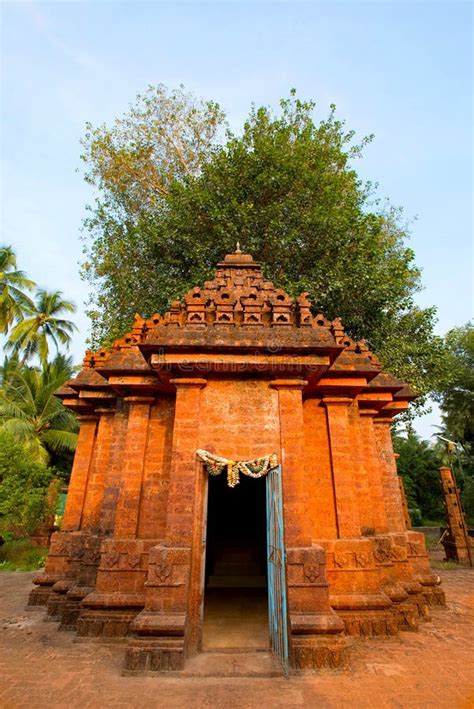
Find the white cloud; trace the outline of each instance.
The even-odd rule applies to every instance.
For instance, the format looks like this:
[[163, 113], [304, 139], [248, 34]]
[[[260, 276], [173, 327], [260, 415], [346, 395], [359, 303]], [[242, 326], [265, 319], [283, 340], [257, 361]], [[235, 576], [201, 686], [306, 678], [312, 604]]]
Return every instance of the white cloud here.
[[24, 2], [19, 5], [39, 34], [40, 34], [46, 39], [53, 48], [57, 50], [80, 68], [87, 71], [98, 71], [101, 67], [95, 57], [86, 49], [80, 47], [76, 47], [64, 41], [54, 28], [51, 20], [41, 8], [38, 3], [28, 2]]

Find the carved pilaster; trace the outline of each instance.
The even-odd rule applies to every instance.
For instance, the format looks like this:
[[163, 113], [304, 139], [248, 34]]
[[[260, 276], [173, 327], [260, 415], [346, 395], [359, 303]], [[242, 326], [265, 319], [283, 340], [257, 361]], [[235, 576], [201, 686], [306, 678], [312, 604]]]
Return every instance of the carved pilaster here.
[[390, 418], [374, 418], [375, 434], [380, 463], [382, 471], [382, 487], [387, 526], [389, 532], [405, 532], [406, 528], [403, 510], [403, 506], [399, 487], [395, 455], [393, 449], [390, 427], [392, 422]]
[[60, 532], [53, 534], [44, 573], [37, 576], [33, 581], [39, 588], [30, 592], [29, 605], [46, 605], [52, 600], [48, 611], [52, 618], [58, 616], [60, 603], [59, 596], [51, 600], [55, 592], [61, 596], [61, 603], [79, 569], [80, 563], [79, 549], [83, 543], [83, 535], [80, 531], [82, 526], [82, 518], [87, 486], [95, 446], [98, 416], [94, 414], [78, 416], [80, 428], [63, 520]]
[[288, 547], [311, 546], [311, 537], [308, 521], [309, 514], [307, 481], [304, 466], [304, 424], [302, 394], [303, 388], [307, 385], [307, 381], [299, 379], [279, 379], [271, 382], [270, 386], [278, 390], [280, 429], [282, 478], [283, 490], [285, 543]]
[[122, 472], [122, 478], [115, 516], [114, 536], [119, 539], [124, 538], [135, 539], [137, 534], [141, 492], [146, 449], [148, 437], [148, 424], [151, 404], [154, 402], [154, 398], [145, 396], [129, 396], [125, 400], [129, 405], [129, 409], [126, 440]]
[[159, 672], [167, 670], [176, 670], [184, 667], [185, 658], [197, 651], [199, 628], [199, 616], [202, 588], [201, 580], [202, 514], [204, 476], [201, 465], [195, 460], [199, 428], [201, 391], [206, 385], [206, 380], [199, 378], [183, 378], [170, 380], [176, 387], [175, 421], [173, 433], [172, 456], [168, 496], [168, 509], [165, 542], [151, 549], [146, 586], [145, 608], [133, 622], [131, 629], [134, 634], [128, 643], [125, 658], [125, 672], [133, 674], [146, 670]]
[[335, 499], [336, 503], [338, 536], [342, 538], [351, 538], [360, 536], [361, 530], [355, 487], [356, 483], [352, 461], [351, 438], [348, 408], [353, 399], [344, 397], [323, 397], [323, 403], [326, 407], [330, 444]]

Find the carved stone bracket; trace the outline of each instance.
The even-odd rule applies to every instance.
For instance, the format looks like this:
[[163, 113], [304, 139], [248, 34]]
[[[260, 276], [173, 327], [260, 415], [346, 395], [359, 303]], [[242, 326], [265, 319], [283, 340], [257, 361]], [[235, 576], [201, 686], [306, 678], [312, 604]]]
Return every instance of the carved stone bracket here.
[[325, 551], [321, 548], [313, 548], [293, 548], [287, 550], [287, 563], [288, 585], [292, 587], [317, 586], [327, 586], [325, 574]]
[[148, 570], [148, 578], [146, 583], [146, 587], [162, 586], [173, 587], [186, 586], [188, 582], [189, 568], [191, 560], [191, 551], [187, 548], [180, 548], [160, 546], [155, 546], [150, 551]]

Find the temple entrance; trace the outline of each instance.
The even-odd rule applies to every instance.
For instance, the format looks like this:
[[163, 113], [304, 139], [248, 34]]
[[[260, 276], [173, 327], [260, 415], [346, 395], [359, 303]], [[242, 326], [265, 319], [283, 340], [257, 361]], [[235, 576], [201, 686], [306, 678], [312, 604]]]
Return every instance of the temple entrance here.
[[228, 488], [225, 474], [217, 477], [209, 477], [203, 631], [203, 650], [248, 648], [266, 649], [270, 648], [268, 615], [267, 583], [266, 478], [252, 479], [241, 475], [239, 484], [234, 488]]

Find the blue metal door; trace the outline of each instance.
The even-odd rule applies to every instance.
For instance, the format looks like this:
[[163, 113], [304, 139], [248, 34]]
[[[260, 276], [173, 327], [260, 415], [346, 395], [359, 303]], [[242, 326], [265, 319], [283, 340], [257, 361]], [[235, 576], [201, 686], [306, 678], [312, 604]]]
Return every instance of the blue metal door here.
[[288, 676], [289, 664], [288, 622], [287, 611], [286, 574], [283, 517], [281, 466], [277, 466], [268, 473], [266, 486], [267, 528], [268, 589], [269, 628], [270, 632], [271, 648], [281, 664], [285, 675]]

